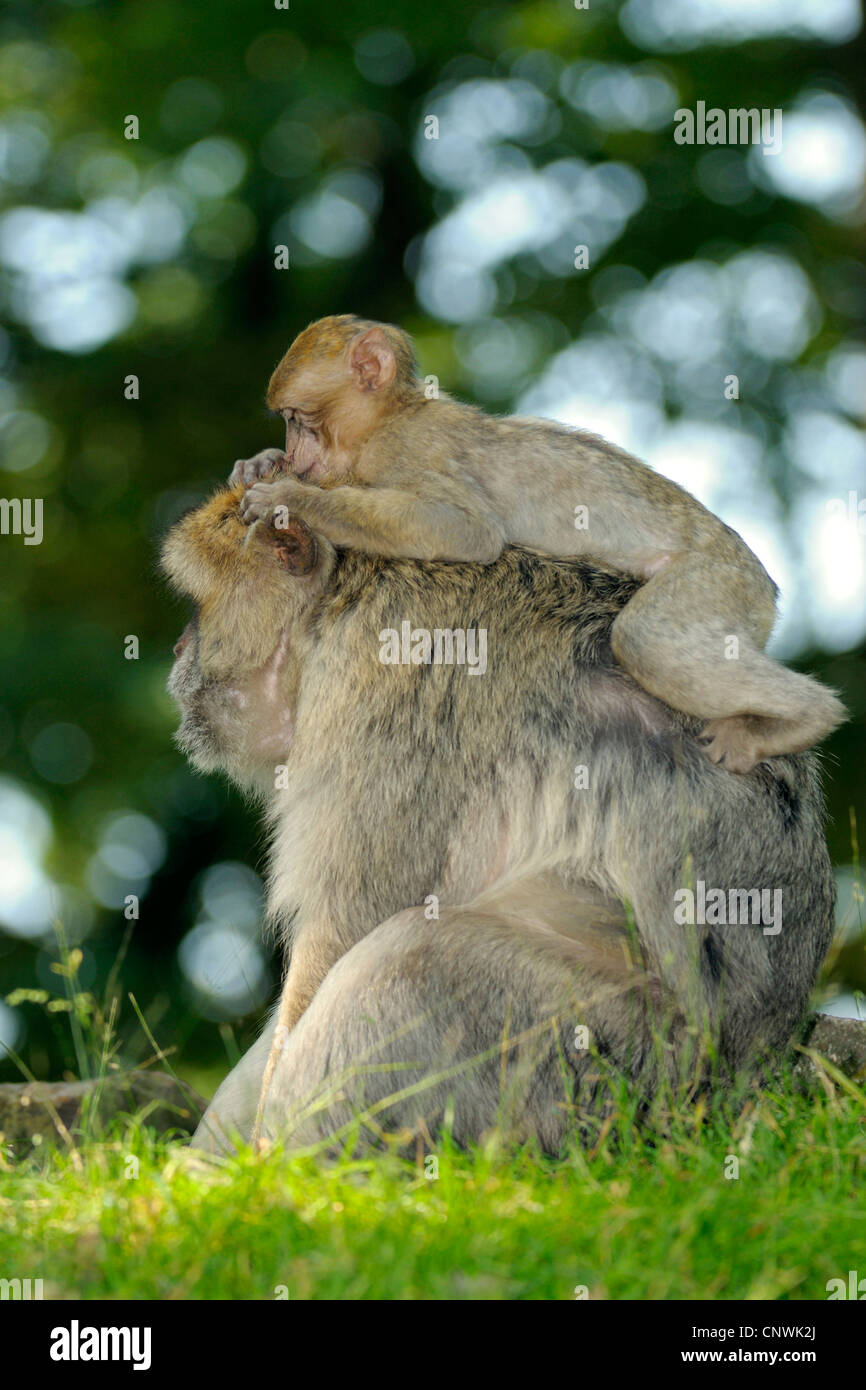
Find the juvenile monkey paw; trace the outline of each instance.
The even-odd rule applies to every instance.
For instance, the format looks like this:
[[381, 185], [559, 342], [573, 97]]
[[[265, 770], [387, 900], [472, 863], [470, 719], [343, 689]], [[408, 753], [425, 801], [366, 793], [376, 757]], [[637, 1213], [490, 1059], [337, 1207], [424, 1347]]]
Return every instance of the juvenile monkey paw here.
[[246, 460], [237, 460], [229, 476], [230, 485], [241, 483], [247, 486], [274, 473], [280, 472], [286, 466], [288, 461], [284, 450], [277, 448], [269, 448]]
[[270, 482], [255, 482], [243, 495], [239, 503], [241, 519], [249, 525], [258, 520], [272, 520], [277, 507], [285, 507], [294, 513], [299, 510], [298, 493], [303, 494], [307, 490], [293, 478], [289, 477]]
[[760, 721], [744, 716], [732, 716], [711, 721], [702, 730], [700, 738], [711, 761], [734, 773], [747, 774], [766, 756], [759, 733]]

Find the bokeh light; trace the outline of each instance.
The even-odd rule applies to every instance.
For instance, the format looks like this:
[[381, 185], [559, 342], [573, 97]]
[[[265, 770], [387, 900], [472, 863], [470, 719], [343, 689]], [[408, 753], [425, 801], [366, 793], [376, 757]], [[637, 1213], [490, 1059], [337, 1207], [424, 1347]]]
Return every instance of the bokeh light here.
[[50, 931], [56, 901], [51, 880], [44, 871], [43, 861], [52, 839], [52, 829], [50, 817], [32, 795], [9, 778], [1, 778], [0, 784], [0, 922], [6, 932], [23, 937], [41, 937]]
[[233, 862], [219, 862], [204, 872], [198, 886], [199, 911], [194, 925], [184, 937], [179, 948], [180, 964], [200, 1009], [207, 1017], [219, 1020], [241, 1016], [250, 1012], [264, 1002], [272, 981], [265, 954], [260, 944], [262, 909], [262, 883], [246, 865]]
[[620, 22], [627, 36], [644, 48], [674, 51], [686, 51], [704, 44], [738, 44], [746, 40], [788, 34], [838, 43], [849, 41], [859, 32], [861, 21], [859, 0], [744, 0], [627, 0], [620, 13]]

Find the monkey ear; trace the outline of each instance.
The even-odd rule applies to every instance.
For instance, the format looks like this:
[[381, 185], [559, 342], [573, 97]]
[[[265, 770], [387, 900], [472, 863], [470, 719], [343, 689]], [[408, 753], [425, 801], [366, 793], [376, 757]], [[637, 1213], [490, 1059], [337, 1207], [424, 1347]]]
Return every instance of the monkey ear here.
[[293, 576], [302, 576], [311, 572], [317, 564], [318, 548], [316, 537], [301, 519], [291, 518], [286, 527], [272, 527], [274, 552], [279, 563]]
[[368, 330], [352, 345], [349, 363], [352, 372], [363, 390], [377, 390], [392, 384], [397, 372], [397, 364], [395, 354], [383, 330], [379, 326]]

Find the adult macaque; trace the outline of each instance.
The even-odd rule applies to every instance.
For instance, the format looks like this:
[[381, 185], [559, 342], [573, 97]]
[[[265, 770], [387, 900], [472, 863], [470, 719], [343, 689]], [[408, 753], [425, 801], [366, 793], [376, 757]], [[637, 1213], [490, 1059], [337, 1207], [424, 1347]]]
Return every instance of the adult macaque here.
[[[275, 1062], [262, 1114], [264, 1134], [308, 1142], [365, 1111], [365, 1142], [381, 1127], [437, 1126], [451, 1096], [458, 1139], [476, 1139], [499, 1118], [504, 1085], [513, 1132], [556, 1148], [571, 1121], [562, 1101], [589, 1102], [603, 1065], [630, 1075], [650, 1097], [661, 1076], [699, 1078], [698, 1045], [709, 1036], [723, 1074], [789, 1039], [805, 1006], [832, 932], [833, 881], [821, 829], [822, 805], [814, 759], [782, 757], [745, 778], [732, 778], [702, 756], [697, 724], [656, 701], [625, 674], [611, 653], [610, 629], [638, 583], [578, 560], [555, 561], [512, 547], [490, 565], [422, 564], [338, 550], [301, 524], [244, 526], [240, 487], [220, 493], [173, 529], [163, 559], [176, 588], [193, 599], [197, 613], [180, 642], [169, 687], [182, 710], [179, 744], [202, 771], [223, 770], [260, 797], [272, 833], [268, 910], [292, 954], [278, 1019], [286, 1030], [272, 1049], [274, 1023], [221, 1088], [200, 1130], [199, 1143], [219, 1142], [233, 1128], [249, 1139], [268, 1053]], [[488, 665], [481, 679], [457, 664], [381, 664], [382, 635], [408, 620], [414, 633], [486, 629]], [[677, 902], [702, 885], [716, 892], [780, 891], [785, 914], [761, 921], [683, 923]], [[589, 1029], [591, 1055], [576, 1039], [580, 1024]]]
[[[445, 396], [429, 400], [415, 372], [411, 342], [399, 329], [346, 315], [321, 319], [299, 335], [272, 375], [267, 403], [286, 420], [285, 456], [272, 449], [236, 465], [232, 481], [253, 482], [241, 505], [245, 521], [292, 514], [335, 544], [382, 555], [432, 560], [494, 562], [507, 543], [529, 546], [555, 556], [584, 556], [644, 582], [618, 616], [612, 634], [613, 651], [621, 665], [652, 695], [706, 722], [703, 735], [710, 758], [734, 772], [747, 773], [762, 759], [811, 747], [840, 723], [846, 713], [835, 695], [813, 679], [777, 665], [763, 652], [775, 619], [776, 586], [740, 537], [683, 489], [597, 436], [536, 419], [494, 418]], [[271, 482], [253, 481], [277, 468], [294, 473]]]

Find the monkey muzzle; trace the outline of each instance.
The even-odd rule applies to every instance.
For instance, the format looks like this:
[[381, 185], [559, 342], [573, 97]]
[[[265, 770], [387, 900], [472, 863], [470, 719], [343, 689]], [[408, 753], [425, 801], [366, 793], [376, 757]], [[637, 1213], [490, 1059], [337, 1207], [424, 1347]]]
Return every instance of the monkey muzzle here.
[[301, 426], [297, 418], [292, 414], [286, 417], [285, 463], [283, 471], [290, 472], [294, 457], [296, 448], [301, 432]]

